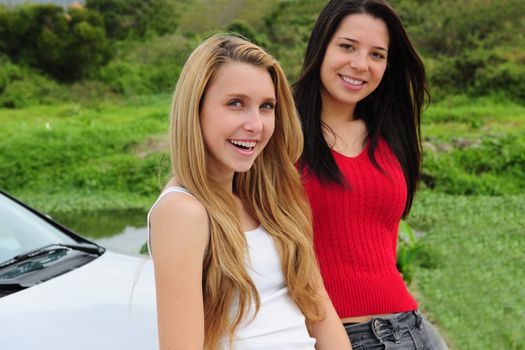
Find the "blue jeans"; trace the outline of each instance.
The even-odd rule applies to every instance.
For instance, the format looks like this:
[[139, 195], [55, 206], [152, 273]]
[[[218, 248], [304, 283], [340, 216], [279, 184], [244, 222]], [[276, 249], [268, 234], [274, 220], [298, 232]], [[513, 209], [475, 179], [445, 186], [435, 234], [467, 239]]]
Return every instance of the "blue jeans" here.
[[419, 311], [414, 311], [390, 315], [383, 317], [375, 317], [368, 322], [344, 325], [354, 350], [377, 350], [381, 349], [402, 350], [448, 350], [447, 346], [437, 331], [422, 315]]

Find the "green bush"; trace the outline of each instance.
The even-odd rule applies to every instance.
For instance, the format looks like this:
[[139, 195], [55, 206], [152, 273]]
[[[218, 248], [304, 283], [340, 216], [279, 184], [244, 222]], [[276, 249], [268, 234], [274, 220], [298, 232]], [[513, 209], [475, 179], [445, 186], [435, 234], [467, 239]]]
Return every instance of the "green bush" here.
[[466, 0], [459, 2], [452, 0], [433, 0], [423, 1], [397, 0], [392, 3], [400, 13], [416, 46], [426, 59], [427, 67], [434, 97], [438, 100], [445, 96], [460, 93], [468, 93], [474, 96], [484, 96], [499, 91], [520, 102], [525, 102], [523, 95], [523, 73], [525, 38], [525, 8], [520, 0]]
[[405, 282], [409, 285], [413, 282], [412, 281], [416, 267], [429, 268], [435, 268], [436, 264], [429, 252], [430, 248], [421, 241], [406, 221], [402, 220], [399, 225], [399, 238], [397, 246], [397, 254], [396, 265], [399, 271], [402, 275]]
[[520, 62], [509, 61], [501, 63], [500, 65], [488, 65], [480, 69], [479, 75], [473, 85], [472, 89], [475, 94], [480, 96], [489, 94], [493, 91], [504, 91], [508, 97], [521, 103], [525, 103], [525, 53]]
[[265, 17], [265, 32], [271, 44], [270, 52], [276, 56], [282, 64], [289, 79], [293, 82], [298, 78], [301, 70], [306, 46], [313, 26], [320, 11], [326, 3], [325, 1], [316, 1], [300, 0], [298, 1], [288, 1], [278, 2]]
[[133, 65], [125, 61], [113, 60], [103, 67], [102, 67], [98, 73], [97, 78], [108, 85], [114, 92], [127, 95], [136, 94], [141, 94], [145, 93], [150, 89], [141, 75], [140, 68]]
[[18, 63], [36, 68], [62, 82], [68, 82], [85, 78], [93, 74], [95, 70], [109, 59], [110, 53], [106, 35], [100, 15], [78, 6], [69, 7], [66, 13], [61, 6], [49, 4], [26, 4], [12, 8], [0, 10], [0, 46], [13, 62]]
[[186, 5], [184, 1], [162, 0], [86, 0], [86, 5], [88, 9], [98, 12], [102, 15], [105, 29], [109, 38], [114, 39], [121, 40], [129, 38], [144, 38], [150, 33], [165, 34], [174, 32], [177, 29], [180, 16]]
[[156, 178], [155, 174], [157, 165], [160, 161], [160, 154], [154, 154], [143, 160], [132, 154], [115, 154], [93, 160], [72, 169], [70, 173], [64, 178], [65, 183], [70, 185], [73, 188], [81, 188], [89, 190], [107, 190], [111, 189], [125, 193], [132, 193], [145, 196], [153, 194], [157, 188]]
[[393, 0], [393, 5], [399, 13], [417, 47], [426, 55], [432, 56], [441, 55], [452, 57], [463, 54], [466, 50], [475, 49], [481, 47], [490, 48], [509, 43], [517, 44], [523, 40], [523, 35], [525, 10], [521, 0], [464, 0], [459, 2], [455, 0], [427, 0], [423, 1], [403, 0]]
[[200, 38], [190, 38], [177, 34], [173, 34], [155, 38], [147, 42], [130, 42], [118, 49], [115, 59], [99, 71], [98, 78], [110, 86], [115, 92], [130, 95], [172, 92], [184, 63], [192, 50], [198, 43]]
[[108, 61], [110, 54], [109, 47], [103, 27], [93, 25], [86, 20], [81, 20], [75, 21], [76, 18], [82, 18], [86, 10], [69, 11], [72, 15], [72, 23], [67, 47], [63, 59], [61, 70], [59, 75], [63, 81], [74, 81], [87, 78], [93, 76], [97, 69]]
[[426, 148], [424, 156], [423, 180], [426, 186], [440, 192], [451, 194], [478, 195], [497, 195], [522, 193], [525, 186], [525, 133], [501, 136], [495, 135], [487, 135], [479, 142], [474, 141], [462, 142], [466, 146], [458, 147], [451, 146], [449, 151], [433, 151]]
[[229, 32], [240, 34], [251, 42], [263, 48], [269, 48], [269, 44], [268, 40], [264, 34], [257, 34], [254, 28], [249, 25], [249, 24], [242, 20], [237, 19], [231, 22], [226, 29]]
[[8, 57], [4, 55], [0, 55], [0, 93], [3, 93], [7, 86], [8, 86], [13, 82], [18, 80], [22, 80], [24, 78], [24, 74], [22, 68], [17, 65], [12, 63]]
[[44, 77], [35, 72], [35, 74], [33, 75], [28, 74], [21, 79], [13, 81], [8, 85], [4, 89], [0, 96], [0, 107], [11, 108], [20, 108], [38, 104], [51, 104], [59, 100], [64, 100], [68, 99], [70, 95], [65, 86], [60, 85], [54, 81]]
[[86, 80], [69, 85], [61, 84], [42, 75], [33, 69], [14, 64], [5, 56], [0, 56], [0, 107], [9, 108], [21, 108], [39, 104], [50, 104], [63, 103], [67, 101], [72, 101], [92, 106], [109, 99], [117, 99], [109, 86], [100, 81]]
[[515, 48], [497, 47], [489, 49], [483, 48], [470, 49], [456, 56], [442, 56], [432, 59], [425, 59], [429, 73], [430, 86], [432, 87], [433, 96], [439, 100], [448, 95], [467, 93], [471, 96], [485, 96], [497, 93], [504, 93], [509, 98], [521, 103], [525, 103], [525, 52], [516, 52]]

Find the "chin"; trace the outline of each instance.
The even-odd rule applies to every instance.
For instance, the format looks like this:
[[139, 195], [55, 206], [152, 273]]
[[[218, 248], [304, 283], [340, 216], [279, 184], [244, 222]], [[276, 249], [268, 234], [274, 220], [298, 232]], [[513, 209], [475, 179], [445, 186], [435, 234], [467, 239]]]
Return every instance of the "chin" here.
[[236, 173], [241, 173], [249, 171], [253, 166], [254, 162], [252, 162], [248, 164], [244, 164], [232, 167]]
[[253, 166], [248, 166], [250, 167], [240, 167], [235, 170], [236, 173], [244, 173], [249, 171], [252, 167]]

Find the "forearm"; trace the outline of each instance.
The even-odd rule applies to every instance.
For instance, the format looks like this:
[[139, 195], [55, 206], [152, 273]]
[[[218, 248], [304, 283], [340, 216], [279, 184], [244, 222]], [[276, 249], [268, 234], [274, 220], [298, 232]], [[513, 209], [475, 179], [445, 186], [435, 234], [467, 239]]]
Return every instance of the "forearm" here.
[[322, 294], [323, 298], [322, 306], [324, 311], [325, 316], [323, 320], [315, 322], [310, 325], [310, 330], [311, 334], [316, 340], [316, 344], [315, 348], [318, 350], [351, 350], [352, 348], [349, 339], [340, 319], [339, 318], [331, 302], [323, 288]]

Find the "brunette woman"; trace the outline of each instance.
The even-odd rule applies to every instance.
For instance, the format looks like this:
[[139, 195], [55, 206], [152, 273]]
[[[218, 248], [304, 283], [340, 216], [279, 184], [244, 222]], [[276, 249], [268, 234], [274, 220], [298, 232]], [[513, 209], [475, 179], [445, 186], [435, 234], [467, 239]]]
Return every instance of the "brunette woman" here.
[[426, 92], [425, 70], [397, 14], [385, 0], [332, 0], [323, 9], [313, 29], [306, 52], [302, 73], [294, 88], [295, 100], [301, 119], [304, 135], [304, 149], [299, 164], [313, 212], [314, 244], [326, 288], [355, 349], [446, 349], [446, 345], [435, 330], [418, 311], [418, 304], [406, 287], [396, 267], [396, 247], [399, 220], [409, 213], [420, 175], [421, 163], [420, 118]]

